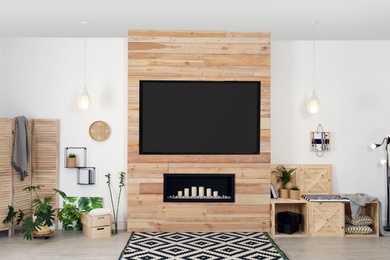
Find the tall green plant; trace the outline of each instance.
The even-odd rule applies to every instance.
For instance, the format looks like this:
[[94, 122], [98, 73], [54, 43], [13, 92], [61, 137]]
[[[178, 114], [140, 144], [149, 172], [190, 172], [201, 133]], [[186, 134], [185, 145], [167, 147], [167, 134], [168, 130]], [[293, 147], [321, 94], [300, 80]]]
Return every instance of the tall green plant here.
[[124, 181], [126, 173], [122, 171], [118, 173], [119, 177], [119, 191], [117, 203], [116, 207], [116, 211], [112, 193], [111, 184], [111, 174], [109, 173], [106, 175], [105, 175], [107, 178], [107, 182], [109, 190], [112, 208], [113, 212], [114, 224], [114, 228], [112, 229], [112, 233], [115, 234], [118, 232], [117, 226], [118, 222], [118, 216], [120, 200], [122, 189], [124, 185]]

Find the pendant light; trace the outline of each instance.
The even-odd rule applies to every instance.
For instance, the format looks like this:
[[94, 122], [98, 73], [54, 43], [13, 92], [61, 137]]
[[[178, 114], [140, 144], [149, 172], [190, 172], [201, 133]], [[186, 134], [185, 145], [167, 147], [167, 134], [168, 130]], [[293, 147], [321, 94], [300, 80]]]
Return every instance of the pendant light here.
[[88, 21], [81, 21], [81, 22], [84, 26], [84, 69], [84, 86], [81, 94], [79, 97], [78, 104], [79, 108], [85, 110], [90, 109], [91, 105], [91, 100], [87, 90], [86, 83], [86, 37], [87, 33], [86, 32], [86, 28], [88, 24]]
[[311, 24], [313, 27], [313, 37], [312, 52], [313, 52], [312, 56], [313, 60], [312, 63], [313, 85], [313, 91], [310, 99], [308, 105], [308, 111], [312, 114], [317, 114], [320, 110], [320, 102], [316, 94], [315, 89], [315, 27], [318, 22], [316, 21], [312, 21]]

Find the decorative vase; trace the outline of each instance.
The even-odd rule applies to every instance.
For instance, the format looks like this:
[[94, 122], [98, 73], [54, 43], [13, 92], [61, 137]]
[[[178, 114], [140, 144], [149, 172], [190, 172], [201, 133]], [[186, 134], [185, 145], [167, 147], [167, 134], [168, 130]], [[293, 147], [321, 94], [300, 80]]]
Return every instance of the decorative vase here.
[[67, 168], [75, 168], [76, 166], [76, 158], [67, 158], [66, 165], [67, 163]]
[[280, 189], [280, 198], [284, 199], [288, 199], [289, 197], [289, 189]]
[[299, 200], [300, 198], [300, 190], [290, 190], [290, 199]]

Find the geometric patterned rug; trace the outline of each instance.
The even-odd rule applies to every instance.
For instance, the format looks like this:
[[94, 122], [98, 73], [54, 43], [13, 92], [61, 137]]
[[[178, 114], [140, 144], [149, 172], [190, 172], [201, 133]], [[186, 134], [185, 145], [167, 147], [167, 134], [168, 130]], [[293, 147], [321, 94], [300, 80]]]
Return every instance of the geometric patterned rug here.
[[129, 259], [134, 260], [204, 260], [242, 259], [245, 260], [260, 259], [265, 260], [288, 259], [286, 255], [281, 250], [272, 239], [267, 232], [133, 232], [121, 254], [119, 260]]

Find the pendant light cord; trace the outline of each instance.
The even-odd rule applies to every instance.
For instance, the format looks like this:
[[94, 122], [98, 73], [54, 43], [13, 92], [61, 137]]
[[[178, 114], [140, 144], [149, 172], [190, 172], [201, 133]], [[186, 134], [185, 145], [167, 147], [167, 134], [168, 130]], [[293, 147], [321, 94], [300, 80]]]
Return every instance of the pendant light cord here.
[[88, 24], [85, 20], [84, 22], [84, 88], [86, 88], [86, 42], [87, 28], [87, 24]]
[[317, 21], [312, 21], [313, 29], [313, 36], [312, 51], [312, 55], [313, 59], [312, 63], [313, 73], [313, 90], [315, 94], [315, 26], [317, 23]]

